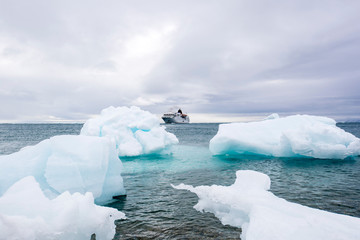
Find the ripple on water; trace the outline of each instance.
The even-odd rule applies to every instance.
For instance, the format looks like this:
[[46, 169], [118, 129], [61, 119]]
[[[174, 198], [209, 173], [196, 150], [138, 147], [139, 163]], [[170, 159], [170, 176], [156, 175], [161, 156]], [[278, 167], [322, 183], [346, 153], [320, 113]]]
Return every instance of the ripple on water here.
[[[197, 203], [198, 199], [196, 195], [190, 192], [173, 189], [170, 185], [183, 183], [195, 186], [204, 185], [230, 185], [235, 181], [235, 171], [248, 169], [263, 172], [271, 177], [271, 192], [280, 197], [292, 202], [328, 211], [360, 217], [360, 158], [343, 160], [317, 159], [274, 158], [262, 156], [212, 156], [208, 149], [209, 140], [216, 134], [219, 124], [189, 124], [187, 125], [167, 125], [167, 130], [174, 133], [179, 138], [180, 144], [173, 148], [170, 155], [157, 155], [132, 158], [121, 158], [124, 166], [123, 179], [128, 196], [123, 200], [115, 202], [109, 205], [123, 211], [128, 219], [121, 221], [116, 221], [116, 234], [114, 239], [239, 239], [241, 229], [221, 225], [220, 221], [212, 214], [198, 212], [192, 207]], [[0, 154], [9, 154], [29, 145], [33, 145], [54, 135], [71, 134], [79, 134], [82, 124], [0, 124]], [[349, 124], [337, 124], [360, 138], [360, 123]]]

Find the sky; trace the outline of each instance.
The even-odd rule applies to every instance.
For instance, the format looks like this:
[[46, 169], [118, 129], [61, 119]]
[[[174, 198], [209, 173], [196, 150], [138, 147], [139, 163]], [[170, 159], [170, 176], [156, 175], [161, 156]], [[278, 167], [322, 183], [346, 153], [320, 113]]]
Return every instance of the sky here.
[[119, 0], [100, 1], [92, 0], [62, 1], [32, 0], [0, 0], [0, 122], [67, 122], [84, 121], [109, 106], [138, 106], [159, 116], [173, 106], [181, 106], [193, 122], [239, 121], [261, 118], [275, 112], [282, 116], [297, 114], [311, 114], [331, 117], [338, 121], [360, 121], [360, 0], [324, 0], [313, 1], [307, 0], [279, 1], [261, 0], [184, 0], [180, 1], [138, 0], [125, 1]]

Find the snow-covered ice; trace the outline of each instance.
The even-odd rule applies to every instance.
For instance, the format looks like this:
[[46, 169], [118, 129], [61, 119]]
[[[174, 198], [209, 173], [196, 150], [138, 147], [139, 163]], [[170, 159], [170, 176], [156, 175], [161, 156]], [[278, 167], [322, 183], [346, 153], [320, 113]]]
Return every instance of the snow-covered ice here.
[[91, 191], [95, 199], [96, 203], [102, 204], [112, 200], [112, 196], [117, 195], [124, 194], [123, 180], [121, 176], [122, 164], [117, 155], [114, 142], [106, 138], [87, 136], [62, 135], [53, 137], [43, 141], [34, 146], [29, 146], [24, 148], [18, 152], [8, 155], [0, 156], [0, 196], [13, 184], [23, 178], [29, 176], [34, 176], [41, 188], [48, 197], [53, 198], [66, 191], [73, 193], [78, 192], [84, 194]]
[[211, 139], [209, 147], [211, 152], [216, 155], [229, 154], [259, 154], [278, 157], [309, 157], [327, 159], [325, 158], [343, 159], [347, 157], [360, 155], [360, 139], [336, 126], [336, 122], [332, 119], [324, 117], [305, 115], [295, 115], [282, 118], [279, 118], [277, 114], [272, 114], [263, 121], [244, 123], [237, 123], [223, 124], [219, 125], [218, 133]]
[[276, 196], [269, 191], [270, 187], [270, 178], [265, 174], [258, 172], [246, 170], [241, 170], [236, 172], [236, 180], [234, 184], [230, 186], [217, 186], [219, 185], [193, 187], [193, 186], [181, 184], [177, 186], [173, 186], [174, 188], [188, 190], [194, 193], [199, 197], [199, 202], [193, 207], [199, 211], [211, 212], [220, 219], [222, 223], [237, 227], [241, 227], [242, 231], [241, 235], [241, 239], [246, 240], [313, 240], [323, 239], [332, 240], [344, 239], [351, 240], [355, 240], [359, 239], [360, 233], [360, 218], [352, 217], [311, 208], [298, 204], [289, 202]]
[[97, 239], [112, 239], [115, 233], [115, 229], [114, 220], [126, 217], [122, 212], [112, 208], [98, 206], [94, 204], [94, 199], [92, 193], [87, 193], [83, 194], [77, 193], [71, 194], [67, 191], [52, 199], [47, 198], [33, 176], [28, 176], [13, 184], [0, 198], [0, 239], [13, 240], [24, 239], [28, 240], [43, 239], [72, 240], [78, 240], [80, 239], [89, 240], [92, 233], [96, 234]]
[[160, 153], [165, 149], [170, 146], [178, 143], [178, 140], [174, 134], [167, 132], [163, 126], [160, 126], [159, 119], [154, 115], [135, 106], [129, 107], [112, 107], [112, 106], [102, 110], [100, 116], [87, 120], [86, 122], [81, 130], [81, 135], [107, 137], [115, 140], [118, 153], [119, 156], [136, 156], [144, 154]]

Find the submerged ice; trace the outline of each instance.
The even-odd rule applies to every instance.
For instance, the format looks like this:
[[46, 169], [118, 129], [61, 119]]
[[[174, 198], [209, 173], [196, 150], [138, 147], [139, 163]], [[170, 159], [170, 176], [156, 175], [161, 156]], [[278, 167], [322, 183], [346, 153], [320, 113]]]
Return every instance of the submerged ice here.
[[193, 187], [193, 186], [181, 184], [177, 186], [173, 186], [174, 188], [188, 190], [194, 193], [199, 197], [199, 201], [194, 207], [196, 210], [210, 212], [220, 219], [222, 223], [242, 228], [241, 239], [252, 240], [283, 240], [324, 239], [333, 240], [342, 239], [355, 240], [359, 238], [360, 234], [360, 219], [344, 215], [332, 213], [289, 202], [276, 196], [269, 191], [270, 187], [270, 178], [265, 174], [258, 172], [246, 170], [241, 170], [236, 172], [236, 180], [234, 184], [230, 186], [217, 186], [219, 185]]
[[118, 219], [125, 218], [124, 214], [115, 209], [95, 205], [93, 195], [89, 192], [84, 194], [76, 193], [71, 194], [67, 191], [52, 199], [47, 198], [44, 194], [38, 183], [33, 176], [28, 176], [20, 180], [11, 186], [0, 198], [0, 239], [14, 240], [19, 239], [35, 240], [36, 239], [50, 239], [67, 240], [90, 239], [91, 234], [95, 233], [98, 239], [112, 239], [115, 233], [115, 229], [114, 220]]
[[217, 134], [211, 139], [209, 147], [211, 152], [216, 155], [227, 154], [259, 154], [278, 157], [299, 157], [328, 158], [343, 159], [347, 157], [360, 155], [360, 139], [336, 126], [336, 122], [332, 119], [326, 117], [322, 117], [305, 115], [297, 115], [280, 118], [276, 113], [263, 120], [258, 122], [240, 123], [221, 124]]
[[107, 137], [113, 139], [116, 143], [117, 152], [119, 156], [136, 156], [146, 154], [158, 153], [170, 146], [179, 142], [175, 135], [166, 131], [164, 127], [161, 126], [157, 117], [149, 112], [141, 110], [140, 108], [133, 106], [131, 107], [110, 107], [102, 110], [100, 116], [90, 119], [86, 122], [81, 130], [81, 135]]

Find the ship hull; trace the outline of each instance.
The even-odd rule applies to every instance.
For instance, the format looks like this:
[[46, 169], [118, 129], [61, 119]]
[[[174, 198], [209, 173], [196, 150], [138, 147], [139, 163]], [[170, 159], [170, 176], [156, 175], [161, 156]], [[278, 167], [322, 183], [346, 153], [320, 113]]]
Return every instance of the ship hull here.
[[189, 123], [189, 118], [188, 116], [184, 117], [180, 116], [168, 117], [163, 116], [162, 119], [163, 119], [165, 123], [172, 124], [170, 123], [178, 124]]

